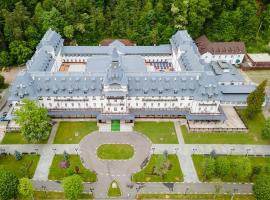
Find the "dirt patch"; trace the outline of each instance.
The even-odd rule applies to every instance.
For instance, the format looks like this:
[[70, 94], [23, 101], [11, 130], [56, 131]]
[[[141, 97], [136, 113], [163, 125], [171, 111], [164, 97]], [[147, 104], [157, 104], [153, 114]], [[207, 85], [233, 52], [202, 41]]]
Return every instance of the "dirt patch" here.
[[9, 71], [1, 72], [1, 73], [5, 78], [5, 83], [10, 84], [14, 81], [18, 73], [24, 69], [26, 67], [22, 66], [24, 67], [11, 67]]

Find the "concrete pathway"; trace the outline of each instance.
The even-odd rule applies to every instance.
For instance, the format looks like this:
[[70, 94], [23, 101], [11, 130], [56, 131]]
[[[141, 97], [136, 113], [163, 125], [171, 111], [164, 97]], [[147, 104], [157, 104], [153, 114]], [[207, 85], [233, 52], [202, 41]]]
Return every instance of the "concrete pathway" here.
[[[120, 182], [121, 191], [128, 191], [127, 195], [124, 195], [118, 199], [133, 199], [138, 194], [204, 194], [215, 193], [215, 186], [220, 184], [221, 188], [220, 193], [226, 193], [233, 194], [231, 193], [240, 194], [252, 194], [252, 184], [247, 184], [225, 183], [173, 183], [171, 184], [157, 183], [146, 183], [140, 184], [134, 183], [133, 186], [128, 188]], [[60, 182], [56, 181], [38, 181], [32, 180], [35, 190], [41, 191], [45, 191], [64, 192]], [[104, 194], [99, 192], [98, 182], [96, 183], [84, 183], [84, 193], [93, 193], [96, 199], [108, 199]], [[111, 183], [109, 178], [105, 178], [107, 183], [109, 184]], [[102, 185], [99, 186], [102, 187]]]
[[[178, 157], [183, 175], [184, 177], [184, 182], [188, 183], [199, 182], [195, 168], [195, 167], [192, 160], [191, 155], [189, 151], [184, 151], [185, 144], [184, 140], [180, 127], [180, 122], [178, 121], [174, 121], [174, 125], [178, 139], [179, 143], [179, 145], [174, 145], [173, 152], [169, 152], [172, 153], [176, 153]], [[155, 152], [160, 152], [158, 148], [160, 147], [157, 147], [157, 151]]]
[[174, 125], [178, 140], [179, 144], [185, 144], [183, 136], [180, 128], [180, 124], [179, 121], [174, 121]]
[[192, 158], [190, 154], [185, 154], [177, 153], [178, 158], [179, 160], [185, 183], [196, 183], [200, 182], [198, 178], [194, 164], [192, 160]]
[[49, 153], [41, 154], [40, 159], [37, 166], [33, 179], [33, 180], [37, 180], [44, 181], [48, 180], [49, 170], [50, 167], [52, 163], [54, 156], [55, 155], [51, 152]]
[[52, 128], [51, 133], [48, 140], [47, 144], [53, 144], [54, 140], [55, 137], [59, 126], [59, 122], [57, 121], [53, 121], [53, 123], [55, 123]]

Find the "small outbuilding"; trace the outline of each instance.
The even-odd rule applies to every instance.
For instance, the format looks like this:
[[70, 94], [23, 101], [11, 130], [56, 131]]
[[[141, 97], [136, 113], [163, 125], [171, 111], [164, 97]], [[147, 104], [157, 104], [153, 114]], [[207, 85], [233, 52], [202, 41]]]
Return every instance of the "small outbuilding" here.
[[203, 59], [206, 63], [210, 63], [212, 61], [224, 61], [233, 64], [241, 64], [243, 60], [246, 53], [245, 43], [243, 42], [212, 42], [204, 35], [195, 40], [195, 42], [201, 55], [201, 59]]
[[247, 59], [249, 60], [247, 60], [249, 64], [250, 67], [263, 68], [270, 68], [270, 55], [267, 53], [259, 53], [257, 54], [247, 54]]

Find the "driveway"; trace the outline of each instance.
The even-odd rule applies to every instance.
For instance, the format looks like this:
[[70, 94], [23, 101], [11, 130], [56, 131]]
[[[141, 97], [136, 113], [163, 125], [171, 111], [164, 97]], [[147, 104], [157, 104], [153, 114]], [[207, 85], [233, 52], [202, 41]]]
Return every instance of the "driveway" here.
[[[99, 175], [109, 175], [113, 176], [126, 175], [130, 175], [142, 169], [140, 166], [143, 162], [150, 154], [151, 146], [151, 142], [145, 137], [141, 134], [134, 132], [94, 132], [84, 137], [81, 141], [79, 145], [80, 156], [83, 163], [86, 168], [93, 170]], [[98, 147], [103, 144], [127, 144], [131, 145], [134, 149], [134, 154], [132, 158], [127, 160], [102, 160], [97, 157], [96, 152]]]

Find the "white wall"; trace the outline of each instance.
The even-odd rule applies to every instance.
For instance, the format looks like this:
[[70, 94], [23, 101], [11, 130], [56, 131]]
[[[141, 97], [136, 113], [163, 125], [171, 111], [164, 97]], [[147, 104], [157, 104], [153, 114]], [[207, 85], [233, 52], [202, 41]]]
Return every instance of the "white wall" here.
[[207, 53], [201, 55], [201, 57], [206, 63], [210, 63], [212, 61], [225, 61], [232, 64], [237, 64], [237, 63], [238, 58], [240, 61], [240, 63], [238, 63], [239, 64], [242, 63], [245, 54], [228, 54], [212, 55], [211, 53], [207, 52]]
[[55, 109], [59, 110], [64, 109], [70, 110], [87, 109], [100, 109], [104, 113], [110, 113], [114, 114], [119, 113], [121, 114], [128, 113], [130, 109], [158, 109], [162, 110], [179, 109], [189, 109], [191, 113], [218, 113], [218, 108], [220, 103], [218, 101], [212, 102], [214, 101], [199, 102], [194, 100], [190, 97], [129, 97], [121, 99], [108, 99], [105, 97], [98, 96], [94, 97], [44, 97], [39, 99], [39, 104], [51, 110]]

